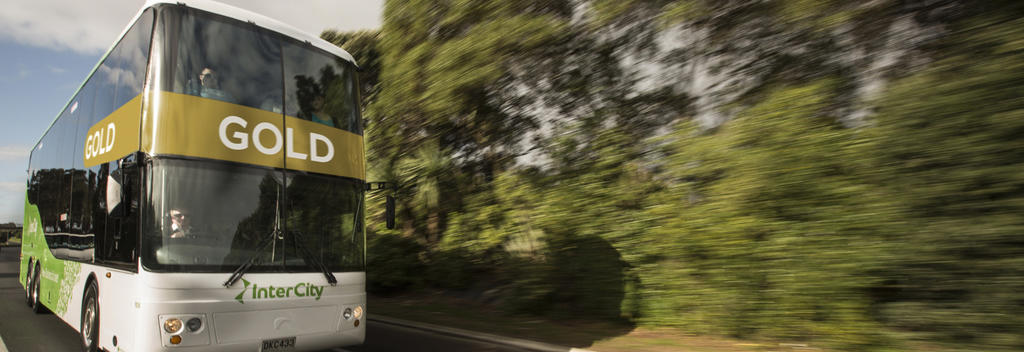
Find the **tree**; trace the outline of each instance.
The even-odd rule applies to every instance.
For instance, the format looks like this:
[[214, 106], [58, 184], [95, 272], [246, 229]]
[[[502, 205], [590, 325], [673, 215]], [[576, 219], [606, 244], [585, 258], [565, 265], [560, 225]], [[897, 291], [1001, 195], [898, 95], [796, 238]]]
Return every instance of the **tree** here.
[[977, 9], [978, 14], [955, 25], [955, 34], [944, 43], [942, 55], [926, 69], [900, 80], [881, 102], [876, 126], [872, 129], [877, 140], [876, 156], [881, 180], [891, 198], [898, 200], [894, 210], [900, 219], [892, 224], [906, 253], [889, 272], [890, 280], [879, 300], [883, 303], [882, 318], [899, 328], [930, 332], [928, 337], [953, 342], [971, 342], [988, 349], [1024, 347], [1022, 293], [1024, 289], [1024, 244], [1020, 237], [1024, 207], [1024, 100], [1020, 100], [1024, 74], [1024, 27], [1020, 3], [994, 3]]

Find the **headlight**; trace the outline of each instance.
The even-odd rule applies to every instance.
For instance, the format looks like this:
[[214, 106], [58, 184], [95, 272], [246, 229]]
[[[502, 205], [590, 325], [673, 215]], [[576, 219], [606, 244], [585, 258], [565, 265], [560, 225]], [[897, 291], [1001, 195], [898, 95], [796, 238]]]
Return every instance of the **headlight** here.
[[174, 334], [180, 332], [183, 326], [183, 322], [177, 318], [171, 318], [164, 321], [164, 330], [168, 333]]
[[190, 332], [195, 332], [199, 330], [202, 326], [202, 322], [200, 318], [192, 318], [187, 321], [186, 326]]
[[347, 320], [351, 319], [353, 315], [353, 312], [351, 308], [346, 308], [344, 312], [343, 313], [343, 318]]
[[354, 311], [354, 316], [356, 319], [360, 319], [362, 317], [363, 313], [363, 309], [361, 306], [357, 306]]

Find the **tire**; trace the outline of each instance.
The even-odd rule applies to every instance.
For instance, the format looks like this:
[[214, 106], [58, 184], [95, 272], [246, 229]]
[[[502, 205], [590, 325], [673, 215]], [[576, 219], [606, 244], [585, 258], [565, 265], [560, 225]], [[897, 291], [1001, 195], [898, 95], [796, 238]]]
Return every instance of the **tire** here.
[[27, 271], [25, 281], [25, 302], [28, 307], [32, 307], [32, 288], [34, 284], [32, 278], [34, 273], [32, 260], [30, 259], [27, 267]]
[[83, 298], [80, 328], [80, 332], [83, 351], [90, 352], [95, 352], [99, 350], [98, 346], [99, 316], [100, 312], [98, 302], [98, 291], [95, 282], [90, 282], [86, 288]]
[[45, 310], [40, 300], [40, 282], [39, 278], [40, 274], [40, 268], [37, 262], [33, 270], [31, 290], [29, 301], [30, 307], [33, 312], [37, 314], [41, 314], [45, 312]]

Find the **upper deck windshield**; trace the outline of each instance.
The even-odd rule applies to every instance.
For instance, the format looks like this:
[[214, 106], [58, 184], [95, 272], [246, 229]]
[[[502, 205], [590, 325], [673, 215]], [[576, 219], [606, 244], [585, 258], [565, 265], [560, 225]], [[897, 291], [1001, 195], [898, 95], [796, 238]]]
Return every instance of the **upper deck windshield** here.
[[180, 6], [170, 6], [161, 10], [158, 30], [164, 41], [161, 47], [160, 84], [163, 91], [190, 95], [259, 109], [315, 122], [361, 135], [361, 117], [359, 112], [356, 71], [353, 64], [307, 43], [297, 41], [248, 23]]

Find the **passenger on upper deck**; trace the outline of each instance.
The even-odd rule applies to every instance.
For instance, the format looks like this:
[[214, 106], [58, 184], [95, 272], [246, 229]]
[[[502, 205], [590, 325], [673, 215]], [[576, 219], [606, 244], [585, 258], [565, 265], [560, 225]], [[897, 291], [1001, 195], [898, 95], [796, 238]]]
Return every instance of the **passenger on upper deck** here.
[[199, 93], [200, 96], [232, 103], [236, 103], [234, 97], [228, 92], [221, 89], [220, 80], [215, 70], [209, 67], [205, 67], [199, 75], [200, 88]]
[[333, 127], [338, 127], [339, 125], [331, 114], [326, 111], [325, 93], [324, 88], [309, 77], [299, 76], [297, 85], [298, 87], [297, 95], [302, 112], [303, 116], [314, 122]]
[[313, 112], [311, 113], [312, 121], [333, 127], [336, 127], [333, 117], [325, 111], [324, 106], [325, 104], [323, 95], [317, 95], [313, 100], [312, 104]]

